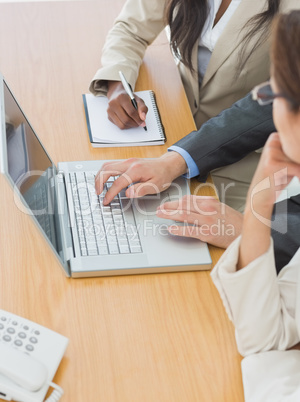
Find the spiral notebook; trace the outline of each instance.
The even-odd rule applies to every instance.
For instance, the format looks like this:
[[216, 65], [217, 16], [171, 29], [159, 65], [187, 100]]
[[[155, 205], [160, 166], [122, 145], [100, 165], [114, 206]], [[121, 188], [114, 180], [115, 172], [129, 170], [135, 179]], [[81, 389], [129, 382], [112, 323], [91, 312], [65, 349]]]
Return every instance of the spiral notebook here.
[[91, 145], [95, 147], [140, 146], [160, 145], [165, 143], [166, 138], [155, 98], [155, 93], [151, 90], [134, 92], [143, 99], [148, 108], [146, 120], [147, 131], [140, 127], [123, 130], [120, 129], [110, 121], [107, 116], [107, 112], [108, 102], [107, 97], [97, 97], [91, 94], [84, 94], [83, 97], [87, 124]]

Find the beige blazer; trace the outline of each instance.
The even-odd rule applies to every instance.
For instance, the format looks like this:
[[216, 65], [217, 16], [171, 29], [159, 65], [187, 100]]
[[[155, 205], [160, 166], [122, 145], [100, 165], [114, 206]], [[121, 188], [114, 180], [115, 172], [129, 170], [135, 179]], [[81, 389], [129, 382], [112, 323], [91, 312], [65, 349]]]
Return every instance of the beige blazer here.
[[[192, 75], [190, 71], [179, 61], [178, 66], [190, 105], [197, 127], [210, 118], [214, 116], [248, 93], [255, 85], [268, 79], [269, 75], [269, 45], [268, 41], [255, 50], [237, 79], [236, 71], [240, 49], [239, 41], [245, 31], [244, 26], [250, 18], [266, 9], [267, 0], [242, 0], [231, 19], [225, 28], [214, 49], [200, 89], [197, 74]], [[108, 35], [103, 49], [101, 62], [102, 66], [96, 73], [90, 86], [90, 91], [96, 95], [106, 95], [106, 89], [105, 80], [119, 80], [118, 70], [122, 69], [131, 85], [134, 88], [142, 60], [146, 49], [164, 28], [163, 14], [166, 1], [158, 0], [127, 0], [121, 12]], [[299, 0], [282, 0], [281, 11], [285, 12], [293, 8], [300, 9]], [[192, 62], [197, 72], [198, 42], [193, 49]], [[257, 38], [258, 33], [249, 44], [250, 48]]]

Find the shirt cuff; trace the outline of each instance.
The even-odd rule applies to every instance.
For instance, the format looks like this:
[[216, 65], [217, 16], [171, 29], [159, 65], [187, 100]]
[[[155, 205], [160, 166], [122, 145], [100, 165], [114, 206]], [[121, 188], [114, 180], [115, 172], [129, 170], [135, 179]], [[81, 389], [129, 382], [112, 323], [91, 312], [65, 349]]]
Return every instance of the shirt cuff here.
[[182, 176], [188, 179], [198, 176], [200, 174], [199, 171], [198, 167], [191, 156], [190, 155], [187, 151], [175, 145], [174, 145], [170, 147], [169, 146], [168, 151], [174, 151], [180, 154], [184, 159], [187, 165], [188, 171], [187, 173]]

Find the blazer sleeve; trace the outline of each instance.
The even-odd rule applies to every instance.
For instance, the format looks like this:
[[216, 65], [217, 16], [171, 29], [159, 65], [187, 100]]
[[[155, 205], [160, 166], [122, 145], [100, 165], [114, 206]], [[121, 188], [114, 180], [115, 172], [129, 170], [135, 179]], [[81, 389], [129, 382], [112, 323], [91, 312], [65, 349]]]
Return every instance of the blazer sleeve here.
[[[283, 297], [281, 297], [280, 286], [276, 272], [273, 251], [273, 245], [272, 240], [268, 251], [237, 272], [236, 269], [239, 252], [240, 237], [229, 246], [211, 273], [212, 278], [219, 292], [229, 317], [234, 324], [236, 333], [236, 339], [239, 352], [244, 356], [259, 352], [271, 350], [286, 350], [299, 342], [296, 319], [288, 308]], [[289, 296], [296, 302], [296, 285], [295, 294]], [[299, 263], [300, 252], [295, 263]]]
[[290, 350], [288, 351], [272, 351], [250, 355], [243, 359], [242, 364], [242, 372], [245, 402], [300, 402], [300, 350]]
[[122, 70], [133, 89], [138, 76], [140, 66], [146, 49], [155, 39], [163, 29], [165, 25], [163, 20], [165, 1], [159, 0], [153, 0], [149, 1], [141, 0], [127, 0], [121, 12], [115, 21], [113, 27], [108, 33], [102, 53], [101, 63], [102, 67], [97, 72], [90, 85], [90, 91], [95, 95], [106, 95], [107, 89], [106, 80], [120, 80], [119, 75], [119, 70]]
[[272, 105], [260, 106], [257, 102], [252, 100], [250, 92], [249, 94], [215, 117], [204, 123], [198, 131], [194, 131], [174, 144], [180, 147], [188, 152], [198, 167], [200, 173], [197, 180], [205, 181], [210, 171], [233, 163], [238, 161], [247, 155], [251, 152], [263, 147], [268, 137], [275, 129], [272, 117]]

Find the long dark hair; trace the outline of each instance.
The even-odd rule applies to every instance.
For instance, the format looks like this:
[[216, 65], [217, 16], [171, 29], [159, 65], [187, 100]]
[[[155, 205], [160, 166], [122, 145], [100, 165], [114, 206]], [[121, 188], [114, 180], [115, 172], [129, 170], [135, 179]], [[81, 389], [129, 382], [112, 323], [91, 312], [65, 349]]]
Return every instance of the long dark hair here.
[[275, 19], [273, 27], [271, 52], [272, 74], [281, 93], [284, 93], [290, 101], [290, 109], [295, 112], [298, 112], [300, 108], [300, 10], [294, 10], [287, 14], [281, 14]]
[[[207, 18], [209, 9], [207, 0], [170, 0], [166, 3], [165, 14], [165, 19], [170, 28], [170, 45], [174, 55], [180, 59], [184, 65], [186, 65], [192, 71], [194, 70], [192, 64], [192, 51], [196, 42], [198, 41]], [[280, 0], [267, 0], [268, 4], [268, 9], [250, 19], [245, 26], [245, 34], [241, 41], [243, 45], [240, 55], [239, 70], [242, 69], [253, 52], [259, 46], [268, 38], [270, 30], [268, 29], [273, 18], [279, 10]], [[252, 47], [250, 53], [246, 54], [246, 46], [250, 41], [254, 33], [260, 31], [261, 35], [257, 41]]]

